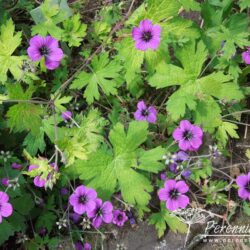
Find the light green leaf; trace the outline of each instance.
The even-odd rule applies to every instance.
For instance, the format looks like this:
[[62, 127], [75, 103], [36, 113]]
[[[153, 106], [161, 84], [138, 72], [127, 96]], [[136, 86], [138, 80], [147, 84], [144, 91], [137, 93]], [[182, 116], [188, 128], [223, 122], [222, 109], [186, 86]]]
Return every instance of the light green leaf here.
[[70, 89], [80, 89], [86, 86], [86, 88], [84, 92], [84, 96], [89, 104], [93, 103], [95, 99], [99, 101], [100, 95], [98, 88], [99, 86], [105, 94], [108, 95], [112, 94], [113, 95], [117, 95], [117, 87], [119, 83], [121, 67], [118, 62], [114, 60], [110, 61], [108, 53], [102, 53], [99, 57], [95, 56], [92, 61], [89, 73], [84, 71], [80, 73], [77, 77], [73, 82]]
[[224, 146], [225, 146], [229, 138], [229, 137], [238, 139], [239, 137], [236, 131], [238, 128], [238, 126], [232, 123], [223, 121], [221, 125], [219, 127], [217, 132], [216, 137], [220, 143]]
[[64, 29], [63, 40], [64, 41], [68, 42], [69, 46], [72, 47], [72, 46], [79, 47], [82, 41], [86, 34], [87, 25], [82, 23], [81, 24], [80, 15], [79, 13], [69, 19], [64, 21], [63, 24]]
[[163, 62], [164, 63], [159, 64], [156, 69], [156, 73], [151, 77], [149, 79], [149, 84], [154, 87], [158, 88], [162, 88], [175, 85], [180, 85], [184, 83], [189, 79], [184, 70], [181, 68], [172, 64], [167, 64]]
[[14, 56], [12, 55], [20, 44], [21, 44], [21, 39], [22, 33], [20, 32], [15, 33], [15, 27], [12, 20], [11, 19], [6, 22], [6, 24], [2, 25], [0, 29], [0, 65], [1, 63], [0, 72], [0, 82], [4, 83], [7, 79], [7, 73], [10, 71], [14, 78], [17, 80], [22, 76], [22, 71], [21, 69], [22, 63], [25, 57], [23, 56]]
[[184, 9], [188, 11], [190, 10], [195, 11], [199, 11], [201, 10], [200, 3], [195, 0], [179, 0], [179, 1], [182, 5]]
[[149, 223], [150, 225], [154, 225], [158, 233], [158, 237], [160, 238], [163, 236], [167, 226], [174, 232], [176, 233], [178, 232], [182, 233], [186, 233], [187, 231], [187, 225], [180, 221], [180, 219], [176, 216], [172, 215], [164, 208], [162, 208], [160, 212], [156, 213], [153, 213], [149, 218]]
[[177, 121], [177, 120], [185, 115], [187, 107], [191, 110], [194, 110], [196, 107], [196, 98], [190, 94], [186, 94], [186, 93], [181, 91], [177, 91], [173, 94], [172, 94], [167, 102], [167, 109], [171, 116], [173, 120]]

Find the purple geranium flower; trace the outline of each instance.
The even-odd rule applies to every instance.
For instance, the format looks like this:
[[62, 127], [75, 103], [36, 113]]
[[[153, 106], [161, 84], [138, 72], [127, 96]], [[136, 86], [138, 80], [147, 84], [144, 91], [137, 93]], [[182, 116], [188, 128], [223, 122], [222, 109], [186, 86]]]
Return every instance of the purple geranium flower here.
[[92, 248], [90, 243], [84, 243], [83, 245], [83, 243], [79, 241], [75, 243], [75, 250], [91, 250]]
[[95, 190], [90, 188], [84, 187], [86, 186], [81, 185], [76, 188], [74, 192], [69, 198], [69, 202], [73, 207], [74, 212], [81, 215], [87, 212], [93, 211], [95, 208], [95, 199], [97, 198], [97, 194]]
[[186, 151], [187, 150], [194, 151], [198, 150], [202, 143], [203, 132], [201, 128], [197, 126], [192, 124], [188, 121], [186, 120], [182, 120], [180, 123], [179, 127], [174, 130], [173, 134], [173, 138], [177, 141], [179, 142], [179, 148]]
[[76, 224], [80, 221], [81, 217], [82, 216], [76, 213], [70, 213], [69, 216], [72, 221]]
[[178, 153], [173, 156], [173, 159], [175, 163], [180, 163], [184, 161], [188, 160], [189, 157], [187, 153], [183, 151], [179, 151]]
[[85, 242], [84, 245], [84, 250], [91, 250], [92, 248], [90, 243]]
[[172, 211], [176, 210], [179, 208], [186, 208], [189, 203], [189, 199], [188, 196], [184, 195], [189, 189], [189, 188], [185, 182], [183, 181], [176, 181], [172, 179], [168, 180], [167, 180], [164, 185], [164, 188], [160, 189], [158, 193], [159, 199], [162, 201], [166, 201], [166, 208]]
[[5, 217], [9, 217], [13, 212], [13, 208], [11, 204], [9, 202], [8, 204], [9, 198], [9, 196], [4, 192], [0, 191], [0, 225], [2, 222], [2, 218]]
[[139, 27], [134, 27], [132, 31], [132, 35], [133, 39], [135, 42], [135, 48], [139, 50], [145, 51], [149, 49], [155, 50], [159, 47], [160, 43], [161, 27], [158, 25], [153, 25], [151, 21], [146, 19], [142, 21], [141, 20]]
[[65, 196], [69, 194], [69, 190], [68, 189], [63, 187], [63, 189], [62, 187], [60, 191], [61, 195]]
[[188, 154], [183, 151], [179, 151], [176, 155], [175, 153], [172, 158], [174, 162], [169, 165], [169, 168], [171, 172], [176, 173], [178, 172], [177, 169], [179, 163], [183, 163], [182, 162], [187, 160], [189, 156], [188, 155]]
[[11, 167], [14, 169], [18, 169], [18, 170], [22, 168], [22, 165], [17, 163], [12, 163]]
[[97, 198], [95, 202], [96, 204], [95, 209], [91, 211], [87, 211], [87, 215], [88, 217], [94, 219], [92, 220], [92, 224], [95, 228], [99, 228], [101, 226], [102, 222], [109, 223], [111, 223], [113, 218], [112, 209], [113, 211], [113, 204], [112, 206], [111, 202], [107, 201], [103, 203], [101, 199]]
[[250, 171], [249, 173], [245, 175], [241, 175], [236, 178], [236, 182], [239, 187], [238, 193], [239, 197], [243, 199], [244, 200], [248, 199], [249, 201], [250, 199]]
[[152, 106], [147, 107], [144, 101], [139, 101], [137, 105], [137, 109], [135, 113], [134, 114], [134, 118], [139, 121], [146, 121], [150, 123], [155, 123], [157, 119], [157, 110]]
[[[49, 180], [51, 177], [51, 173], [49, 173], [47, 177], [47, 179], [42, 179], [41, 176], [36, 176], [33, 181], [33, 182], [35, 186], [41, 188], [45, 186], [46, 184], [46, 180]], [[33, 171], [31, 170], [36, 169], [40, 167], [35, 165], [30, 165], [28, 169], [28, 171]], [[51, 163], [50, 165], [52, 169], [53, 168], [57, 173], [58, 171], [58, 166], [55, 165], [55, 163]]]
[[[39, 176], [36, 176], [33, 181], [33, 182], [35, 186], [40, 188], [45, 186], [46, 182], [47, 181], [43, 179]], [[39, 166], [34, 165], [30, 165], [28, 169], [29, 172], [35, 169], [39, 168]]]
[[192, 173], [190, 169], [186, 169], [182, 171], [181, 175], [186, 178], [189, 178]]
[[61, 61], [63, 57], [63, 52], [61, 48], [59, 48], [59, 46], [58, 41], [54, 38], [50, 36], [43, 37], [38, 35], [36, 35], [30, 39], [29, 44], [30, 45], [27, 51], [28, 54], [32, 61], [40, 61], [43, 56], [45, 60], [45, 65], [47, 69], [52, 70], [56, 69], [60, 64]]
[[5, 177], [6, 178], [2, 178], [1, 182], [3, 186], [6, 186], [6, 188], [9, 184], [9, 179]]
[[164, 181], [164, 179], [165, 181], [167, 177], [165, 172], [161, 172], [163, 173], [160, 173], [160, 179]]
[[64, 121], [70, 120], [72, 116], [72, 112], [70, 111], [64, 111], [63, 113], [62, 111], [61, 117], [62, 117]]
[[43, 179], [39, 176], [36, 176], [33, 181], [33, 182], [36, 187], [40, 187], [40, 188], [45, 186], [46, 182], [47, 181]]
[[115, 210], [113, 213], [113, 222], [112, 220], [113, 224], [114, 224], [120, 227], [122, 227], [124, 224], [128, 219], [128, 217], [127, 217], [125, 212], [120, 210]]
[[246, 64], [250, 64], [250, 47], [248, 47], [247, 50], [242, 53], [242, 58]]

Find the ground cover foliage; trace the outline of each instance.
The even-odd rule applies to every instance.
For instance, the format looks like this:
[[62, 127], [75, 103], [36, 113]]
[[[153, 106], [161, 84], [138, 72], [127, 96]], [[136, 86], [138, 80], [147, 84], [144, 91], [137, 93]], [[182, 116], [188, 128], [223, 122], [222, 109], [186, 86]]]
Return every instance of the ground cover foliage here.
[[[187, 227], [173, 211], [196, 206], [208, 210], [213, 206], [221, 206], [227, 212], [218, 216], [228, 222], [239, 209], [249, 215], [250, 186], [250, 175], [248, 167], [240, 168], [236, 175], [230, 175], [227, 169], [220, 170], [214, 166], [213, 161], [220, 156], [230, 157], [229, 142], [243, 137], [240, 130], [248, 127], [246, 118], [249, 111], [248, 99], [250, 88], [248, 75], [250, 70], [249, 13], [250, 1], [246, 0], [235, 1], [231, 0], [135, 0], [127, 1], [47, 0], [43, 1], [15, 0], [0, 2], [0, 179], [0, 244], [5, 249], [58, 249], [64, 237], [69, 237], [72, 249], [99, 249], [111, 230], [134, 225], [140, 220], [145, 220], [156, 227], [159, 238], [169, 229], [177, 233], [187, 233]], [[250, 160], [249, 149], [242, 153]], [[245, 137], [249, 136], [249, 132], [245, 131]]]

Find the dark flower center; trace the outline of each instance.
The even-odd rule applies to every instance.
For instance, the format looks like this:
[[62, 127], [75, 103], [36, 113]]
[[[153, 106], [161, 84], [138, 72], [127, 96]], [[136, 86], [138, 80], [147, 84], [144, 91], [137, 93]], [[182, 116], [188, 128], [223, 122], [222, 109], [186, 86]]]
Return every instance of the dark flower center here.
[[250, 191], [250, 182], [248, 182], [245, 187], [245, 188], [249, 193]]
[[189, 140], [193, 138], [193, 135], [191, 131], [187, 130], [183, 132], [183, 137], [185, 140]]
[[96, 216], [101, 216], [102, 214], [103, 213], [101, 208], [98, 208], [96, 212]]
[[47, 46], [43, 45], [43, 46], [39, 48], [39, 52], [42, 53], [40, 54], [46, 57], [49, 56], [50, 52], [50, 50]]
[[173, 199], [177, 199], [179, 195], [179, 191], [176, 189], [172, 189], [170, 192], [170, 198]]
[[121, 214], [120, 213], [117, 217], [118, 221], [122, 221], [123, 219], [123, 215]]
[[146, 31], [144, 32], [143, 32], [142, 36], [142, 40], [146, 42], [149, 42], [153, 37], [152, 33], [150, 31]]
[[141, 112], [142, 116], [148, 116], [149, 114], [148, 110], [147, 109], [143, 109]]
[[87, 199], [88, 198], [84, 195], [83, 195], [79, 197], [79, 203], [84, 204], [86, 203]]

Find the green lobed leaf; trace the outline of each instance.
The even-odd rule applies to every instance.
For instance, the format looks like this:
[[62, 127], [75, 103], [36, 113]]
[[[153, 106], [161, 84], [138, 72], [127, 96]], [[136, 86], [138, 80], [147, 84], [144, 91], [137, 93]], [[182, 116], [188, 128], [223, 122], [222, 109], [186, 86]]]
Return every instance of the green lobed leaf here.
[[19, 80], [22, 75], [22, 72], [21, 67], [25, 56], [16, 56], [12, 55], [20, 44], [21, 44], [21, 39], [22, 33], [20, 32], [15, 33], [15, 27], [12, 20], [11, 19], [1, 26], [0, 31], [0, 65], [1, 63], [0, 72], [0, 82], [4, 83], [7, 79], [7, 75], [9, 71], [12, 75], [13, 75], [14, 79]]
[[86, 71], [81, 72], [73, 82], [70, 89], [80, 89], [86, 87], [84, 92], [84, 96], [89, 104], [93, 103], [95, 100], [99, 100], [100, 97], [99, 86], [104, 93], [104, 94], [108, 95], [112, 94], [113, 95], [117, 95], [117, 87], [119, 83], [118, 80], [120, 77], [121, 66], [114, 60], [110, 61], [108, 53], [104, 53], [99, 56], [95, 56], [92, 61], [90, 69], [90, 72], [84, 72]]

